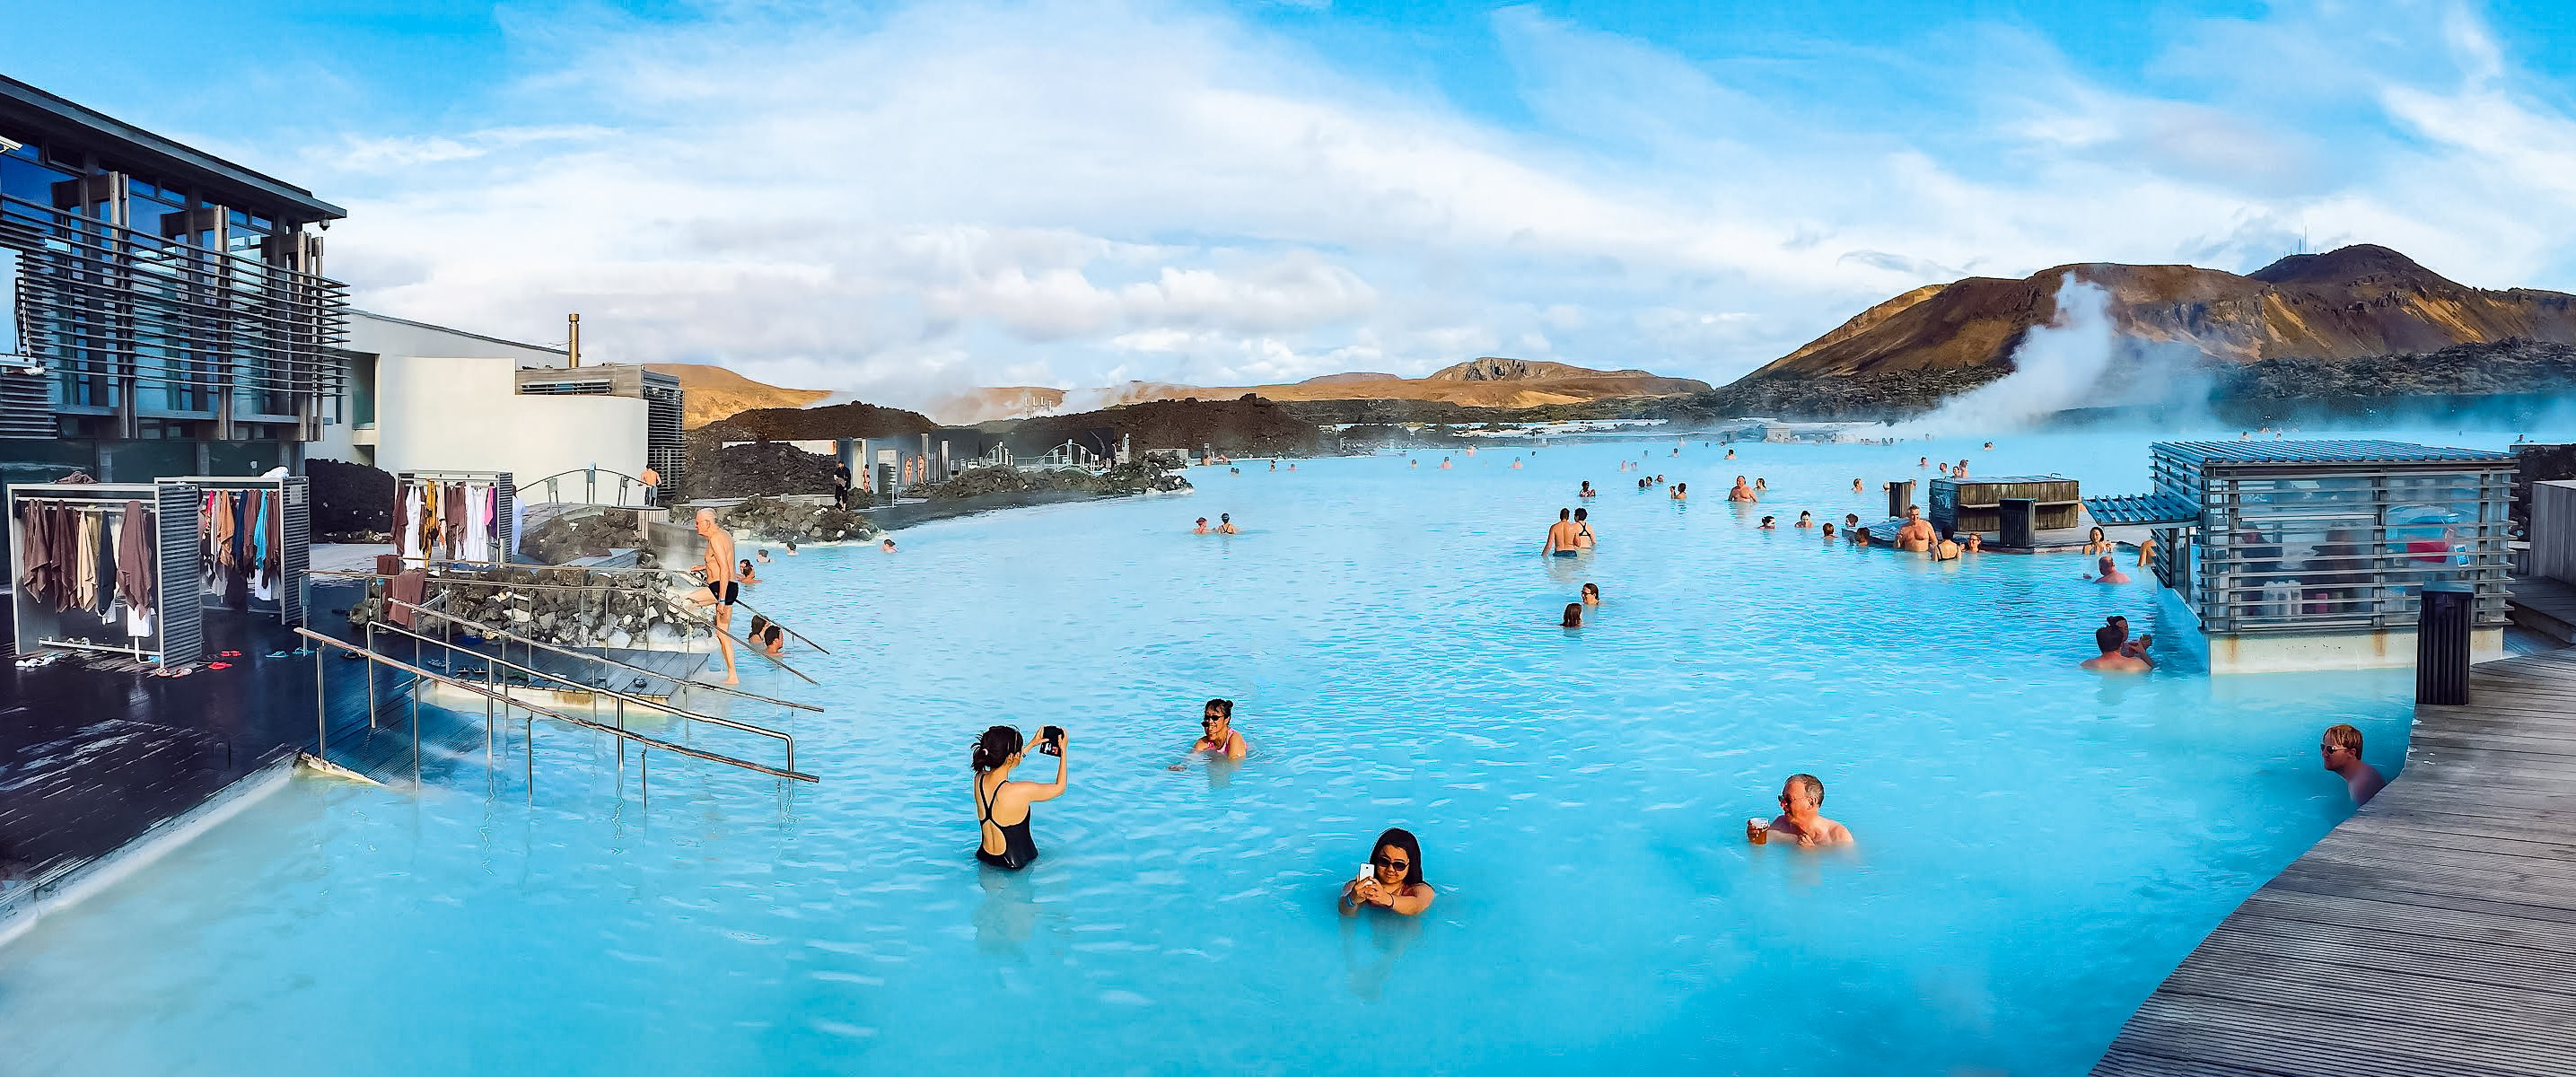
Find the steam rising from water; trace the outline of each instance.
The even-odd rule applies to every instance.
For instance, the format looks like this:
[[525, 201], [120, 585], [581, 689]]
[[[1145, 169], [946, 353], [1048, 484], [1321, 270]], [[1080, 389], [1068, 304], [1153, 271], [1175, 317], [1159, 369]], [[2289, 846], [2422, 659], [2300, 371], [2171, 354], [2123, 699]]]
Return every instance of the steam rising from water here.
[[2110, 293], [2099, 285], [2080, 281], [2071, 272], [2063, 277], [2055, 299], [2057, 317], [2048, 325], [2029, 329], [2013, 353], [2014, 373], [1945, 402], [1931, 414], [1895, 426], [1895, 437], [1989, 434], [2027, 428], [2060, 411], [2087, 405], [2122, 342], [2109, 313]]

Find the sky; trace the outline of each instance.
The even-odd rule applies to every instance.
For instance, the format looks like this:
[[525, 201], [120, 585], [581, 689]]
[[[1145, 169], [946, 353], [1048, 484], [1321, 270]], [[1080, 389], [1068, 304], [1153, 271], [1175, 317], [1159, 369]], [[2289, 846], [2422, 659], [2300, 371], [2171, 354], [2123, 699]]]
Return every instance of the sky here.
[[[1379, 2], [683, 3], [224, 3], [123, 0], [106, 32], [82, 4], [1, 0], [0, 72], [306, 188], [351, 212], [328, 233], [328, 269], [365, 309], [540, 343], [561, 342], [565, 312], [582, 313], [586, 358], [722, 364], [774, 383], [916, 404], [968, 385], [1262, 384], [1355, 370], [1417, 375], [1485, 354], [1729, 381], [1907, 288], [1972, 275], [2018, 277], [2073, 262], [2188, 263], [2243, 273], [2298, 250], [2381, 242], [2467, 285], [2576, 290], [2576, 16], [2544, 3], [1647, 3], [1502, 5]], [[181, 27], [187, 44], [99, 48], [99, 35]]]

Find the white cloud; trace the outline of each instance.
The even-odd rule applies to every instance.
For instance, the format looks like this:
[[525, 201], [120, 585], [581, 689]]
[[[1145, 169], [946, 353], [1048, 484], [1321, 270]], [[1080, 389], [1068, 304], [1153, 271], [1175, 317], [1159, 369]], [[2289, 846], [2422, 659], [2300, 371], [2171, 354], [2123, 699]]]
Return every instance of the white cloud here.
[[[1779, 61], [1816, 69], [1782, 84], [1729, 81], [1727, 66], [1514, 8], [1491, 22], [1529, 120], [1487, 121], [1425, 91], [1383, 81], [1224, 15], [1152, 5], [1046, 3], [922, 5], [853, 21], [728, 6], [697, 22], [512, 20], [527, 54], [545, 59], [483, 127], [410, 138], [345, 138], [311, 151], [297, 173], [354, 211], [332, 234], [332, 266], [375, 309], [486, 331], [553, 340], [566, 310], [584, 313], [586, 349], [607, 358], [725, 362], [759, 377], [915, 402], [967, 383], [1103, 384], [1117, 378], [1245, 385], [1361, 368], [1414, 374], [1497, 350], [1727, 381], [1905, 287], [1968, 273], [2022, 275], [2068, 261], [2205, 259], [2243, 271], [2283, 253], [2295, 234], [2386, 242], [2477, 283], [2549, 283], [2514, 276], [2566, 271], [2543, 238], [2576, 223], [2576, 127], [2519, 86], [2510, 48], [2464, 8], [2429, 4], [2363, 20], [2329, 9], [2184, 24], [2143, 85], [2105, 85], [2014, 30], [1939, 37], [1880, 75], [1924, 96], [1839, 103], [1872, 123], [1819, 124], [1820, 103], [1779, 88], [1833, 85], [1840, 52]], [[2277, 48], [2257, 70], [2220, 70], [2231, 45]]]

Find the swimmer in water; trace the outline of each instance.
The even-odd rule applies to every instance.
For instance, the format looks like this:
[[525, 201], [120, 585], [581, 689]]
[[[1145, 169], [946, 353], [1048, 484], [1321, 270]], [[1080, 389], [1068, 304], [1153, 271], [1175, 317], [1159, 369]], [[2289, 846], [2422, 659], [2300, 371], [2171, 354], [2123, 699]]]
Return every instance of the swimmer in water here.
[[1981, 534], [1977, 532], [1967, 532], [1965, 540], [1965, 552], [1981, 552]]
[[1853, 836], [1843, 825], [1820, 815], [1819, 810], [1824, 797], [1824, 787], [1820, 780], [1802, 772], [1787, 779], [1777, 801], [1783, 813], [1766, 824], [1757, 818], [1748, 820], [1747, 837], [1752, 844], [1767, 844], [1775, 837], [1804, 849], [1853, 844]]
[[761, 582], [755, 578], [753, 561], [746, 559], [740, 559], [737, 564], [739, 581], [747, 587]]
[[1579, 548], [1588, 550], [1597, 547], [1597, 536], [1588, 522], [1588, 509], [1579, 507], [1573, 510], [1573, 520], [1577, 528], [1577, 544]]
[[1522, 469], [1522, 461], [1516, 456], [1509, 468], [1513, 470], [1518, 470]]
[[1895, 541], [1897, 549], [1915, 552], [1925, 552], [1931, 550], [1938, 537], [1929, 521], [1921, 516], [1919, 506], [1910, 504], [1906, 506], [1906, 521], [1898, 530]]
[[1418, 459], [1408, 460], [1408, 467], [1411, 469], [1418, 469], [1419, 465]]
[[1586, 582], [1580, 591], [1582, 604], [1592, 606], [1598, 606], [1601, 602], [1601, 594], [1597, 584]]
[[1210, 533], [1207, 518], [1201, 517], [1196, 519], [1196, 525], [1193, 533], [1199, 535], [1205, 535]]
[[1983, 444], [1983, 449], [1987, 451], [1992, 451], [1995, 446], [1992, 441], [1988, 441]]
[[1577, 497], [1586, 499], [1595, 497], [1597, 492], [1593, 489], [1592, 485], [1587, 480], [1582, 482]]
[[1757, 477], [1754, 482], [1754, 489], [1758, 492], [1767, 492], [1767, 478]]
[[897, 552], [897, 546], [895, 541], [890, 537], [881, 540], [880, 548], [882, 553], [892, 554]]
[[1432, 904], [1437, 894], [1423, 879], [1420, 846], [1414, 835], [1401, 828], [1389, 828], [1378, 837], [1371, 858], [1360, 877], [1345, 884], [1337, 905], [1342, 915], [1350, 916], [1371, 905], [1402, 915], [1418, 915]]
[[1940, 475], [1944, 477], [1951, 477], [1950, 465], [1945, 462], [1938, 465]]
[[2099, 558], [2097, 563], [2099, 571], [2098, 575], [2087, 574], [2084, 578], [2089, 581], [2105, 584], [2126, 584], [2133, 579], [2120, 571], [2113, 557], [2105, 555]]
[[1918, 457], [1918, 468], [1929, 468], [1930, 463], [1927, 456]]
[[1452, 463], [1450, 458], [1444, 456], [1439, 466], [1440, 470], [1448, 470], [1452, 468]]
[[1757, 494], [1748, 484], [1746, 476], [1738, 475], [1727, 497], [1728, 501], [1750, 503], [1758, 500]]
[[1952, 469], [1952, 477], [1956, 479], [1969, 478], [1969, 461], [1963, 457]]
[[774, 659], [782, 657], [785, 640], [783, 626], [772, 623], [760, 641], [761, 650], [765, 655]]
[[1832, 522], [1826, 522], [1821, 527], [1821, 536], [1824, 540], [1831, 541], [1837, 537], [1836, 528]]
[[1856, 477], [1852, 482], [1852, 493], [1863, 493], [1864, 489], [1862, 479]]
[[1670, 494], [1670, 499], [1678, 501], [1687, 501], [1687, 482], [1675, 484]]
[[1566, 604], [1562, 615], [1560, 627], [1570, 629], [1582, 628], [1583, 605], [1579, 602]]
[[1843, 520], [1843, 527], [1846, 532], [1856, 529], [1859, 525], [1859, 519], [1857, 514], [1847, 513]]
[[1236, 525], [1232, 524], [1230, 514], [1221, 513], [1218, 533], [1226, 535], [1236, 535], [1240, 533]]
[[1230, 699], [1209, 699], [1203, 707], [1202, 733], [1188, 750], [1183, 761], [1169, 765], [1168, 770], [1183, 771], [1189, 759], [1205, 753], [1212, 759], [1221, 758], [1238, 761], [1248, 756], [1249, 746], [1248, 738], [1231, 728], [1231, 715], [1235, 705]]
[[1736, 452], [1730, 447], [1726, 452], [1724, 458], [1728, 460], [1736, 459]]
[[1761, 518], [1756, 529], [1767, 530], [1775, 530], [1775, 517], [1767, 515]]
[[1561, 509], [1559, 520], [1549, 528], [1542, 550], [1543, 556], [1574, 557], [1579, 549], [1579, 530], [1571, 519], [1571, 509]]
[[772, 563], [772, 557], [764, 547], [756, 552], [756, 557], [759, 563], [766, 564]]
[[2088, 555], [2097, 555], [2115, 552], [2116, 546], [2107, 539], [2103, 528], [2094, 526], [2090, 530], [2082, 552]]
[[1802, 511], [1792, 527], [1802, 529], [1814, 528], [1815, 524], [1810, 511]]
[[2114, 616], [2106, 618], [2106, 624], [2094, 631], [2099, 655], [2079, 663], [2079, 668], [2100, 672], [2145, 672], [2154, 669], [2153, 659], [2146, 653], [2152, 637], [2148, 634], [2131, 640], [2125, 618]]

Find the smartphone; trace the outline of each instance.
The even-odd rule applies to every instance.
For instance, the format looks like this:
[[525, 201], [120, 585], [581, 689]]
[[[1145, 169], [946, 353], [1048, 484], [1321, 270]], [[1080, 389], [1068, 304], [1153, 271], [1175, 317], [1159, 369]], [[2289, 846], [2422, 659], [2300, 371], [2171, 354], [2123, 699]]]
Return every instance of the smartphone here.
[[1039, 750], [1046, 755], [1061, 755], [1064, 732], [1060, 727], [1049, 725], [1041, 728], [1039, 735]]
[[1375, 865], [1371, 863], [1364, 863], [1360, 868], [1355, 881], [1369, 881], [1374, 879], [1376, 875]]

